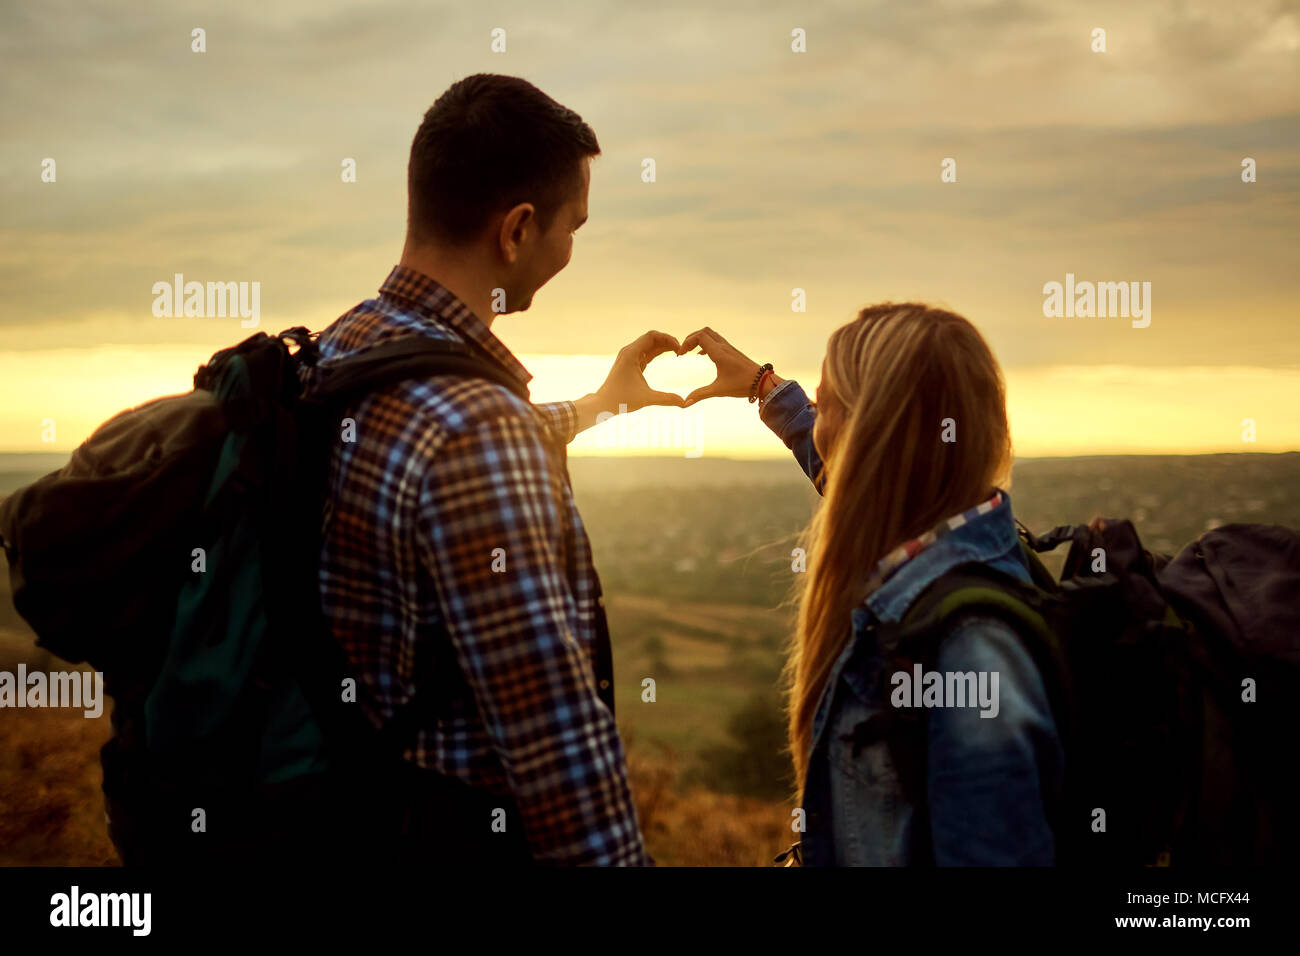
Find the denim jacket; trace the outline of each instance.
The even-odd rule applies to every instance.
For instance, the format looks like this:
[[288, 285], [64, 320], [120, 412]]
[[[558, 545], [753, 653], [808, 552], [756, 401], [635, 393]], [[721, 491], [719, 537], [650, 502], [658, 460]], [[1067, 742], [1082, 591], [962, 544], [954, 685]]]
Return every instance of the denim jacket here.
[[[1019, 548], [1008, 495], [998, 507], [939, 538], [899, 568], [852, 613], [851, 636], [828, 677], [814, 720], [808, 769], [802, 787], [806, 826], [800, 846], [803, 865], [1053, 865], [1056, 847], [1046, 809], [1062, 787], [1063, 754], [1043, 681], [1031, 658], [1008, 624], [974, 611], [955, 620], [941, 644], [936, 665], [940, 673], [973, 672], [998, 676], [996, 716], [983, 717], [979, 707], [935, 707], [927, 713], [928, 756], [926, 789], [933, 861], [912, 860], [913, 824], [918, 818], [906, 799], [885, 741], [854, 749], [851, 734], [857, 725], [889, 705], [880, 678], [887, 661], [871, 624], [898, 621], [929, 583], [960, 562], [979, 561], [1027, 581], [1030, 577]], [[762, 419], [786, 444], [818, 488], [821, 462], [811, 439], [815, 412], [797, 382], [785, 381], [771, 392], [761, 412]]]

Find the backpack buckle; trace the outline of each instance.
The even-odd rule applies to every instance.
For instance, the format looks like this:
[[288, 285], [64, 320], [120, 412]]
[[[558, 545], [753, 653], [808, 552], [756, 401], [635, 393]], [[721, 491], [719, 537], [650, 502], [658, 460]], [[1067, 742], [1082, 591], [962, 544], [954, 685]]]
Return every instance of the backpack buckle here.
[[798, 866], [802, 866], [801, 846], [801, 842], [795, 842], [786, 850], [776, 856], [772, 862], [779, 864], [784, 863], [785, 867]]

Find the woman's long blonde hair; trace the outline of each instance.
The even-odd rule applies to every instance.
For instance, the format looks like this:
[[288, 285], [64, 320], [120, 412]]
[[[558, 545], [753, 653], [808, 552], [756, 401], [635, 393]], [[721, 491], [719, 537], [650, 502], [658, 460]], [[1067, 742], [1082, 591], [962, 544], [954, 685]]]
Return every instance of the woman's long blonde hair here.
[[802, 789], [816, 708], [829, 672], [849, 638], [851, 610], [863, 601], [865, 584], [878, 561], [898, 546], [990, 496], [995, 486], [1007, 487], [1012, 455], [1002, 374], [985, 340], [969, 321], [954, 313], [913, 303], [865, 307], [855, 320], [836, 330], [829, 339], [821, 389], [832, 393], [844, 407], [844, 417], [825, 465], [824, 499], [805, 534], [807, 563], [799, 605], [797, 635], [785, 674], [790, 695], [788, 732], [798, 785]]

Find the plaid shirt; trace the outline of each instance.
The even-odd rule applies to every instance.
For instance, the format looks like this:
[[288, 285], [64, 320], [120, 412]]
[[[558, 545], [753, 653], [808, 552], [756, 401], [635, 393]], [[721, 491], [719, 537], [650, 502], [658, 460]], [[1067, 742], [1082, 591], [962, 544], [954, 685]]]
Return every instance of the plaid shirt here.
[[[608, 663], [600, 667], [603, 606], [588, 540], [569, 486], [564, 448], [576, 432], [576, 410], [571, 402], [533, 406], [494, 382], [448, 375], [406, 381], [371, 394], [344, 413], [356, 422], [356, 441], [340, 443], [332, 453], [323, 528], [321, 591], [325, 615], [357, 674], [363, 704], [377, 721], [391, 721], [421, 689], [423, 702], [436, 689], [438, 711], [423, 717], [404, 751], [408, 761], [513, 798], [534, 858], [559, 864], [648, 865], [626, 777], [625, 759], [612, 710]], [[319, 339], [324, 362], [411, 333], [464, 340], [527, 384], [532, 376], [488, 327], [446, 288], [416, 270], [397, 266], [382, 285], [379, 297], [363, 302], [324, 330]]]

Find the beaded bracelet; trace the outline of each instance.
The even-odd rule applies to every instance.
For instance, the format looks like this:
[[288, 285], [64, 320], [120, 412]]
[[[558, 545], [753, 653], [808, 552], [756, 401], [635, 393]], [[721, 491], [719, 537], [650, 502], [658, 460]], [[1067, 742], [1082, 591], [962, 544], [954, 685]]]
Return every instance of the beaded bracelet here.
[[758, 391], [764, 376], [773, 371], [773, 365], [770, 363], [765, 363], [759, 368], [751, 387], [748, 400], [751, 404], [758, 400]]

